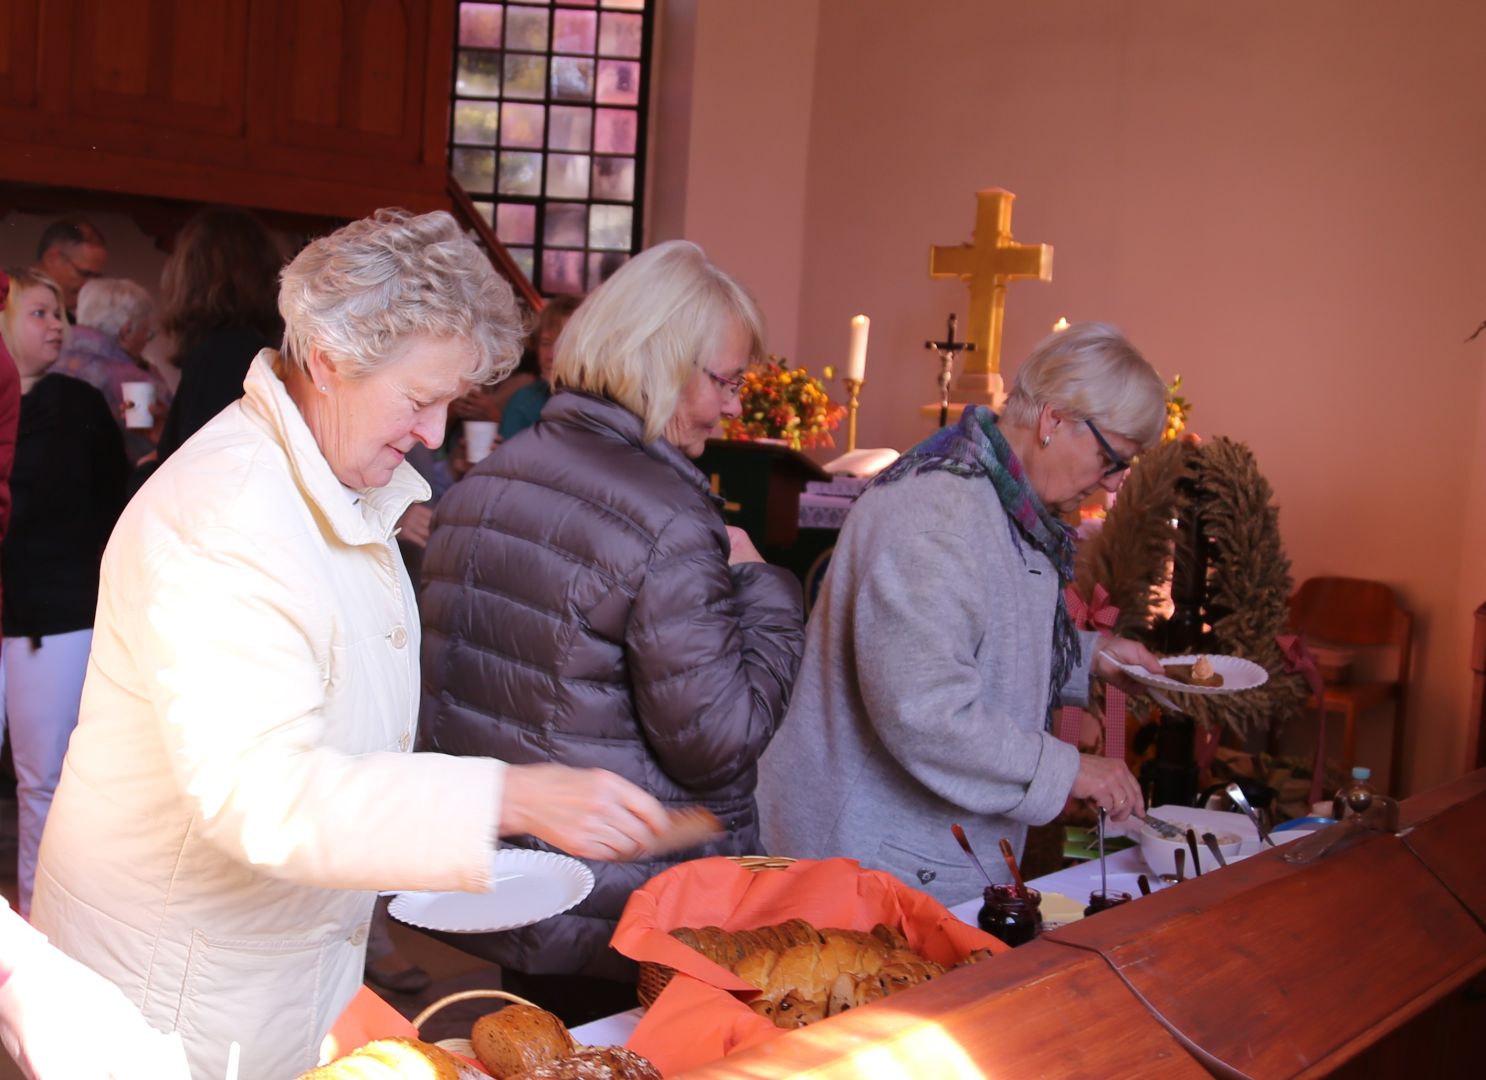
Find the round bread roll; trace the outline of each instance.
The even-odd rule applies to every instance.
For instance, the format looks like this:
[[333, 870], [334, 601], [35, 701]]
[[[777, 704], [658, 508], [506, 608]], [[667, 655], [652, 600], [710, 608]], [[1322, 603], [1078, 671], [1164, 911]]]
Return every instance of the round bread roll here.
[[621, 1047], [592, 1047], [582, 1049], [566, 1057], [550, 1062], [518, 1075], [510, 1080], [662, 1080], [660, 1072], [645, 1058]]
[[389, 1038], [370, 1042], [334, 1062], [303, 1073], [298, 1080], [461, 1080], [463, 1073], [460, 1062], [446, 1051], [435, 1045], [408, 1038]]
[[550, 1061], [573, 1054], [575, 1044], [567, 1028], [557, 1016], [534, 1006], [511, 1004], [477, 1020], [472, 1029], [470, 1040], [476, 1056], [493, 1077], [499, 1080], [519, 1074]]

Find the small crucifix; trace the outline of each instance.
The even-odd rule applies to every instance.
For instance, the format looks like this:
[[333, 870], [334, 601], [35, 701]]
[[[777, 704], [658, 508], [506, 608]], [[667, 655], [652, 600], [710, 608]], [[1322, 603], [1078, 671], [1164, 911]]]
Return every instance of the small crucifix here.
[[941, 367], [938, 379], [940, 390], [940, 405], [939, 428], [947, 427], [949, 417], [950, 387], [955, 354], [962, 351], [969, 352], [975, 351], [976, 347], [973, 343], [956, 341], [957, 315], [952, 312], [948, 317], [946, 341], [925, 341], [925, 347], [936, 351], [940, 357]]
[[1016, 244], [1011, 235], [1012, 192], [997, 188], [977, 192], [977, 213], [972, 243], [952, 246], [931, 245], [930, 276], [935, 278], [956, 277], [968, 283], [971, 295], [966, 338], [977, 346], [976, 358], [968, 359], [956, 390], [962, 398], [996, 406], [1003, 390], [999, 363], [1007, 282], [1022, 279], [1052, 280], [1052, 248], [1049, 244]]

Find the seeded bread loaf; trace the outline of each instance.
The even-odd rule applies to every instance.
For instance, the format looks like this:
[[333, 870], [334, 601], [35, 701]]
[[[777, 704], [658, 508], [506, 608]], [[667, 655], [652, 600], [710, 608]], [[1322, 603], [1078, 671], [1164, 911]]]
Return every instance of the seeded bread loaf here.
[[547, 1062], [570, 1055], [576, 1049], [571, 1033], [557, 1016], [534, 1006], [511, 1004], [476, 1021], [472, 1029], [470, 1040], [476, 1056], [493, 1077], [499, 1080], [526, 1072]]
[[661, 1080], [661, 1074], [646, 1058], [620, 1047], [584, 1048], [561, 1059], [546, 1063], [508, 1080]]

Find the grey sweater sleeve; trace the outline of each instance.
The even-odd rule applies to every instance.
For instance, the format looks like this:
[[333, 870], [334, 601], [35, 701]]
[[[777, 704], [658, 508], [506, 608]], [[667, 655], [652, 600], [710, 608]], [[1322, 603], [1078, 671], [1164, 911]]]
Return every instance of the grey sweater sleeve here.
[[[977, 814], [999, 814], [1030, 823], [1047, 822], [1062, 810], [1078, 769], [1078, 751], [1043, 729], [1047, 686], [1030, 685], [1036, 679], [1007, 677], [987, 683], [978, 660], [988, 613], [975, 607], [976, 589], [956, 587], [967, 580], [995, 582], [999, 571], [983, 557], [983, 546], [956, 532], [893, 529], [890, 541], [875, 546], [850, 604], [855, 673], [870, 723], [887, 750], [919, 782], [940, 797]], [[1025, 648], [1048, 648], [1045, 642], [1027, 642]]]

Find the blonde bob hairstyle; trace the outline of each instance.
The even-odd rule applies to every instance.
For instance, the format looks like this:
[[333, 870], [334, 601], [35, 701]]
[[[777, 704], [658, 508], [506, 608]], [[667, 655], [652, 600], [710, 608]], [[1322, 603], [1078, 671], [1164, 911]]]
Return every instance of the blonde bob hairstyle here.
[[709, 358], [731, 326], [739, 327], [750, 337], [749, 360], [761, 359], [764, 351], [763, 320], [752, 298], [739, 283], [706, 259], [701, 247], [679, 239], [654, 246], [627, 262], [581, 304], [557, 340], [553, 374], [554, 387], [579, 390], [609, 398], [642, 418], [646, 443], [661, 437], [675, 412], [681, 390]]
[[18, 352], [18, 333], [15, 325], [21, 316], [21, 292], [37, 286], [45, 287], [53, 294], [61, 314], [65, 343], [69, 325], [61, 289], [50, 276], [35, 269], [16, 269], [4, 271], [9, 280], [9, 290], [0, 313], [0, 338], [13, 358], [19, 361], [21, 357]]
[[518, 361], [526, 327], [510, 287], [446, 211], [416, 215], [401, 209], [384, 209], [307, 245], [282, 272], [279, 305], [285, 326], [283, 354], [287, 363], [306, 371], [310, 353], [317, 346], [343, 376], [353, 378], [366, 375], [396, 355], [401, 345], [411, 337], [464, 340], [470, 346], [471, 360], [464, 377], [473, 385], [502, 379]]
[[1006, 423], [1029, 428], [1035, 427], [1042, 405], [1048, 404], [1079, 419], [1093, 420], [1103, 431], [1116, 433], [1147, 449], [1157, 443], [1165, 426], [1167, 389], [1160, 376], [1113, 326], [1097, 322], [1079, 322], [1046, 338], [1036, 346], [1018, 370], [1002, 415]]

